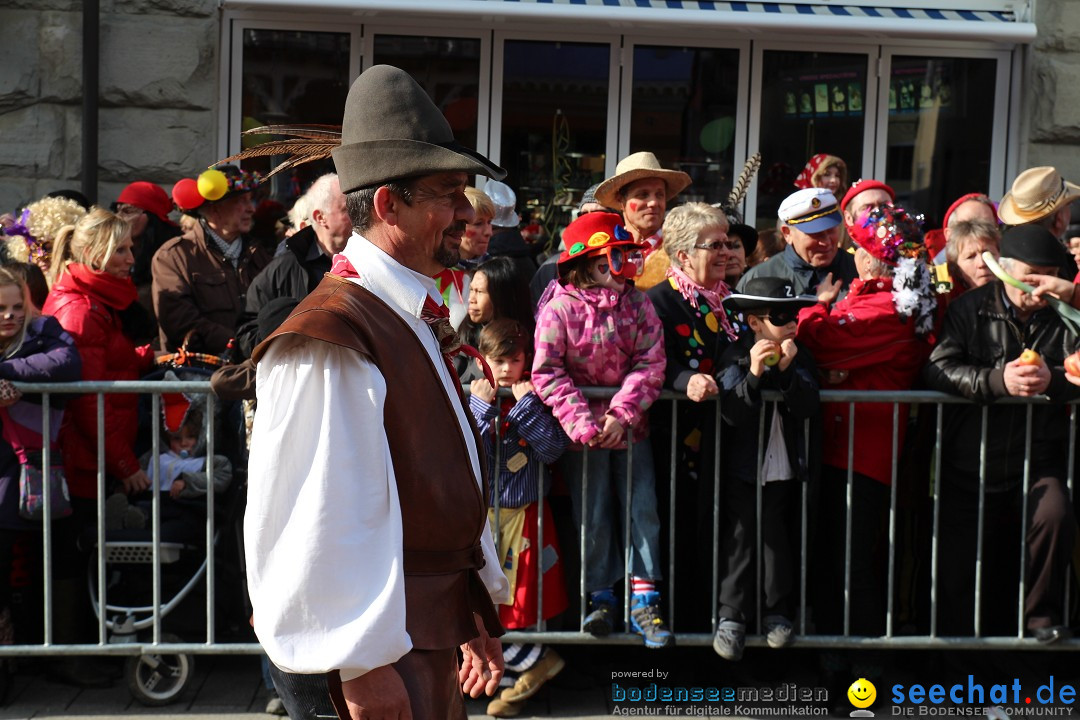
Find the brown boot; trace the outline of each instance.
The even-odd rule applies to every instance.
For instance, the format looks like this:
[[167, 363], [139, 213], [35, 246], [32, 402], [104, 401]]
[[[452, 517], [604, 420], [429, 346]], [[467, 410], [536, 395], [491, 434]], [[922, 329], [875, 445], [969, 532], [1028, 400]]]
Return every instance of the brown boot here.
[[487, 714], [493, 717], [500, 718], [516, 717], [520, 714], [526, 702], [509, 702], [499, 698], [494, 698], [488, 705], [486, 710]]

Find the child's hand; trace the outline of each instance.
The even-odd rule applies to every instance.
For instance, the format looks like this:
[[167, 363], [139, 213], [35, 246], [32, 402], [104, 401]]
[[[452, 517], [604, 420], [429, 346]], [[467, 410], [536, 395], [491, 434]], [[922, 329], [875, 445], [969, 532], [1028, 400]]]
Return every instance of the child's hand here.
[[170, 487], [169, 494], [171, 498], [178, 499], [182, 491], [186, 486], [185, 480], [180, 479], [176, 479]]
[[689, 399], [695, 402], [700, 402], [710, 397], [717, 395], [719, 391], [718, 385], [712, 376], [704, 373], [699, 373], [694, 375], [689, 379], [686, 392]]
[[818, 301], [827, 307], [833, 303], [839, 295], [843, 285], [842, 279], [833, 280], [833, 274], [829, 273], [826, 277], [819, 285], [817, 289], [817, 295]]
[[780, 345], [781, 357], [778, 366], [781, 371], [785, 371], [792, 363], [798, 351], [796, 344], [793, 339], [785, 339]]
[[533, 384], [527, 380], [523, 380], [512, 384], [512, 392], [516, 401], [520, 401], [525, 395], [534, 390]]
[[611, 415], [604, 415], [604, 424], [600, 433], [595, 436], [590, 442], [590, 446], [608, 449], [616, 449], [621, 442], [625, 434], [625, 430], [621, 424]]
[[486, 378], [480, 378], [472, 381], [470, 388], [470, 392], [491, 405], [496, 397], [496, 389], [488, 382]]
[[766, 361], [779, 354], [780, 350], [774, 341], [763, 339], [756, 342], [752, 347], [750, 351], [750, 373], [757, 377], [761, 377], [766, 367], [771, 364]]

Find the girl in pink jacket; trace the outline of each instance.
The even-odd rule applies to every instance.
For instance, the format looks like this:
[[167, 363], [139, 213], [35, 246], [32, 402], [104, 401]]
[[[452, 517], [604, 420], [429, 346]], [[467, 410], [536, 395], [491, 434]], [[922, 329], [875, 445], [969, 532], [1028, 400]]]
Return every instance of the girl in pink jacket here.
[[[661, 392], [666, 362], [662, 326], [648, 298], [628, 283], [643, 268], [643, 253], [614, 213], [590, 213], [575, 220], [562, 232], [566, 249], [558, 261], [560, 280], [552, 282], [541, 301], [537, 322], [532, 380], [534, 388], [574, 443], [559, 462], [571, 490], [575, 523], [580, 527], [584, 513], [586, 524], [586, 589], [590, 594], [590, 610], [582, 629], [596, 635], [607, 635], [614, 629], [617, 601], [612, 588], [627, 570], [632, 584], [631, 626], [651, 649], [673, 645], [674, 638], [660, 615], [660, 598], [654, 583], [660, 579], [659, 520], [656, 509], [655, 479], [646, 412]], [[630, 568], [623, 568], [622, 523], [630, 501]], [[592, 385], [617, 389], [611, 398], [586, 398], [583, 389]], [[588, 468], [584, 505], [582, 501], [583, 469]]]

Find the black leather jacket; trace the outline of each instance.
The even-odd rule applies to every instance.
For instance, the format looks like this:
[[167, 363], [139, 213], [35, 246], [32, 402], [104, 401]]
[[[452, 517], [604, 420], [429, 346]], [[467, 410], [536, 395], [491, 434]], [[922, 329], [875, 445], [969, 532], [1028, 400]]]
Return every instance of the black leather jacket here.
[[[982, 406], [1008, 396], [1003, 378], [1005, 364], [1017, 358], [1026, 347], [1037, 351], [1051, 370], [1052, 380], [1045, 394], [1057, 403], [1032, 405], [1032, 479], [1047, 475], [1063, 476], [1067, 459], [1068, 410], [1059, 402], [1080, 397], [1080, 389], [1066, 381], [1062, 362], [1075, 348], [1079, 340], [1070, 334], [1052, 308], [1037, 311], [1025, 323], [1019, 320], [1006, 300], [1002, 284], [993, 282], [965, 293], [948, 307], [941, 336], [923, 372], [928, 388], [966, 397], [978, 405], [945, 405], [943, 423], [942, 454], [944, 482], [955, 482], [970, 490], [978, 488]], [[1006, 491], [1023, 483], [1027, 405], [999, 404], [988, 407], [987, 446], [987, 491]]]

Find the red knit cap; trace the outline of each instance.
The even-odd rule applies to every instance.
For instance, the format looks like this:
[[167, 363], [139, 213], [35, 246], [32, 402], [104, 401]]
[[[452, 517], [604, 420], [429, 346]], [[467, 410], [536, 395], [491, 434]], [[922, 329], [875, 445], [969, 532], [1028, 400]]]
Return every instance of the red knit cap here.
[[892, 202], [895, 202], [895, 191], [889, 186], [881, 181], [861, 179], [857, 181], [848, 189], [840, 203], [840, 207], [842, 212], [846, 210], [847, 205], [859, 194], [868, 190], [875, 189], [879, 189], [883, 190], [889, 195]]
[[126, 186], [117, 198], [117, 202], [132, 205], [156, 216], [165, 223], [172, 223], [168, 216], [173, 207], [173, 203], [164, 189], [154, 183], [143, 181], [137, 181]]

